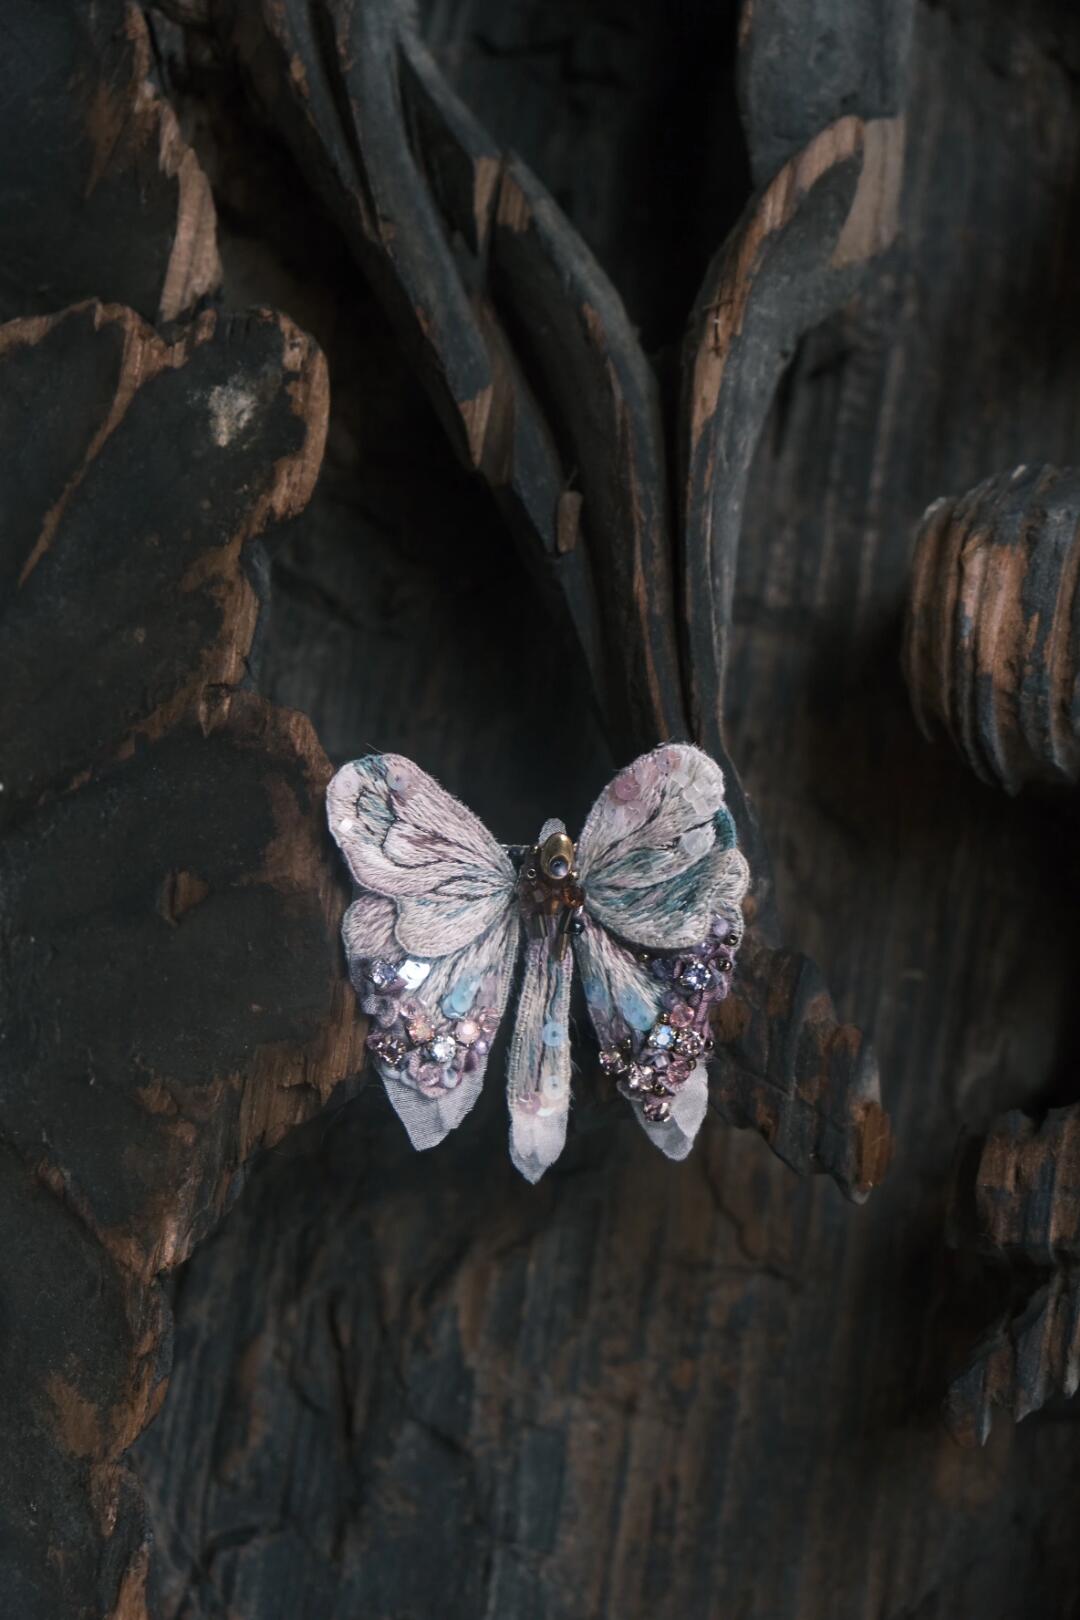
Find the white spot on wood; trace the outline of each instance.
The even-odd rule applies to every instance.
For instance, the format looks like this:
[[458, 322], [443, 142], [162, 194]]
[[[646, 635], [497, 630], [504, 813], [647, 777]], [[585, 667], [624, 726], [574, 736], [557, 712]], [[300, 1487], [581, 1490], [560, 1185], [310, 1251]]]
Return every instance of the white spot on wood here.
[[253, 391], [235, 384], [217, 386], [210, 391], [208, 402], [210, 412], [212, 437], [219, 448], [225, 448], [252, 421], [256, 406], [256, 397]]

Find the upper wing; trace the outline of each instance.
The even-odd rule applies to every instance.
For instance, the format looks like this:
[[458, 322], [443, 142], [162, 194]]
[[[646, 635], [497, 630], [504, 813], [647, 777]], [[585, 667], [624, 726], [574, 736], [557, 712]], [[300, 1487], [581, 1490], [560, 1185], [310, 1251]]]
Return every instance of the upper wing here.
[[351, 976], [372, 1023], [367, 1042], [391, 1100], [417, 1149], [434, 1146], [463, 1118], [479, 1096], [491, 1041], [505, 1010], [518, 948], [520, 921], [514, 897], [515, 873], [505, 853], [475, 816], [411, 762], [395, 755], [374, 755], [342, 767], [327, 788], [328, 823], [360, 890], [342, 923]]
[[442, 955], [462, 947], [491, 925], [510, 901], [516, 876], [506, 853], [475, 815], [417, 766], [400, 755], [372, 755], [341, 767], [326, 790], [329, 827], [361, 889], [392, 904], [369, 906], [364, 920], [376, 937], [390, 929], [403, 950], [423, 955]]
[[749, 879], [746, 861], [735, 845], [735, 827], [724, 801], [722, 771], [708, 755], [688, 744], [667, 744], [641, 757], [617, 776], [594, 803], [577, 847], [578, 867], [585, 890], [587, 911], [620, 939], [647, 947], [666, 950], [702, 942], [717, 912], [737, 913]]

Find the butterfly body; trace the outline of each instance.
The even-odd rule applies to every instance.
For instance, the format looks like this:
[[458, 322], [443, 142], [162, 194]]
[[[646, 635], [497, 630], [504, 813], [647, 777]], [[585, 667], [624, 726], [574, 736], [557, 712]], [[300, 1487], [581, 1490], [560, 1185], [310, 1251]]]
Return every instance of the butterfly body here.
[[657, 1145], [673, 1159], [688, 1153], [706, 1107], [711, 1008], [727, 993], [742, 931], [741, 902], [749, 878], [725, 804], [720, 769], [697, 749], [673, 743], [644, 756], [616, 777], [594, 807], [576, 845], [561, 821], [545, 822], [535, 846], [499, 846], [475, 816], [411, 762], [395, 755], [374, 755], [342, 767], [328, 788], [328, 823], [351, 868], [358, 893], [342, 924], [350, 972], [372, 1025], [367, 1043], [392, 1101], [417, 1148], [435, 1145], [462, 1119], [479, 1094], [493, 1038], [504, 1016], [519, 956], [521, 967], [507, 1078], [511, 1158], [532, 1181], [559, 1155], [565, 1139], [571, 1087], [569, 1004], [575, 962], [601, 1049], [600, 1061]]

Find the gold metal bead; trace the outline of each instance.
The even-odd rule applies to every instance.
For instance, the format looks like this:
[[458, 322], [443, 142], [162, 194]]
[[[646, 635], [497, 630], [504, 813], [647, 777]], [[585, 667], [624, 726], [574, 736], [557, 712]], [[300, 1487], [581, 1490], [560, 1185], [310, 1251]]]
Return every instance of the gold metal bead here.
[[557, 832], [550, 835], [543, 843], [540, 853], [540, 863], [543, 871], [548, 878], [555, 881], [562, 881], [568, 878], [573, 869], [575, 854], [574, 843], [565, 832]]

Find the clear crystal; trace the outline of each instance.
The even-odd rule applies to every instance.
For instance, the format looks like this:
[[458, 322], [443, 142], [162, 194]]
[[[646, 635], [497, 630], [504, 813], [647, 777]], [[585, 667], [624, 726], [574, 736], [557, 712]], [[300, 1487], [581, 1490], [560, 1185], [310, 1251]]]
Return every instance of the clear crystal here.
[[456, 1045], [452, 1037], [442, 1033], [429, 1042], [425, 1049], [425, 1054], [432, 1062], [442, 1065], [448, 1064], [454, 1057], [456, 1050]]
[[375, 959], [369, 963], [367, 970], [367, 976], [376, 988], [384, 988], [395, 980], [398, 975], [398, 970], [394, 965], [383, 959]]
[[679, 984], [685, 990], [693, 992], [702, 990], [707, 986], [709, 976], [707, 967], [701, 961], [690, 961], [683, 968], [679, 976]]

